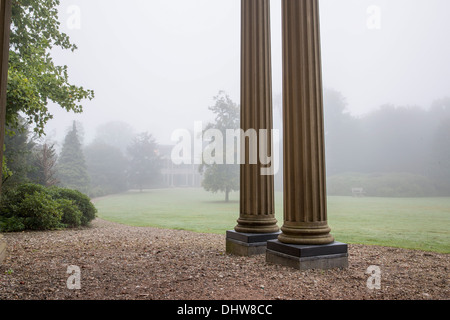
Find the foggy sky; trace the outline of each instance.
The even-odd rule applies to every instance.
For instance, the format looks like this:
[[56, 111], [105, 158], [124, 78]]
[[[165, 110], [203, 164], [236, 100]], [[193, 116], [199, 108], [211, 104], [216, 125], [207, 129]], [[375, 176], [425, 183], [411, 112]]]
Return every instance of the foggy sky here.
[[[172, 132], [179, 128], [193, 129], [195, 121], [209, 122], [213, 116], [207, 109], [220, 89], [226, 91], [234, 101], [239, 103], [240, 75], [240, 0], [61, 0], [60, 17], [62, 29], [79, 48], [75, 53], [54, 50], [55, 63], [68, 65], [71, 83], [95, 90], [96, 97], [93, 101], [84, 103], [85, 111], [81, 116], [68, 113], [53, 105], [49, 108], [56, 118], [47, 125], [48, 138], [61, 141], [72, 120], [82, 121], [87, 142], [94, 136], [96, 126], [109, 121], [119, 120], [127, 122], [140, 132], [147, 131], [153, 134], [159, 143], [169, 143]], [[417, 105], [427, 108], [434, 100], [450, 95], [450, 18], [450, 0], [320, 0], [323, 74], [324, 87], [340, 91], [347, 99], [349, 112], [355, 115], [363, 115], [387, 103], [397, 105]], [[281, 0], [272, 0], [272, 43], [274, 95], [281, 93]], [[367, 22], [372, 16], [367, 10], [372, 5], [380, 9], [380, 29], [369, 29]], [[80, 28], [73, 25], [73, 12], [67, 9], [74, 5], [80, 9]]]

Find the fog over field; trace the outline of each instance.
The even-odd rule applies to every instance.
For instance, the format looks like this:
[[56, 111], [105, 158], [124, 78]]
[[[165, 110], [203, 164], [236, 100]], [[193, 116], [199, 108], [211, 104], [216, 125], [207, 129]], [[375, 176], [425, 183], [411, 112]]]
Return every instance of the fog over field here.
[[[77, 120], [83, 123], [86, 143], [93, 139], [97, 127], [106, 122], [118, 120], [127, 122], [139, 131], [150, 131], [159, 143], [168, 144], [173, 130], [180, 128], [193, 129], [194, 121], [211, 121], [212, 115], [207, 109], [220, 89], [226, 91], [234, 101], [239, 103], [240, 89], [240, 0], [131, 0], [126, 2], [114, 0], [61, 0], [60, 19], [62, 28], [79, 48], [75, 53], [54, 51], [55, 62], [68, 65], [72, 83], [95, 90], [95, 100], [85, 103], [84, 113], [80, 115], [68, 114], [56, 105], [50, 107], [56, 118], [46, 126], [49, 138], [61, 142], [72, 121]], [[446, 0], [338, 0], [320, 0], [324, 87], [339, 91], [347, 101], [346, 111], [355, 116], [362, 116], [384, 105], [430, 107], [434, 101], [450, 95], [450, 45], [448, 41], [450, 3]], [[272, 0], [272, 21], [273, 88], [275, 97], [281, 93], [281, 0]]]

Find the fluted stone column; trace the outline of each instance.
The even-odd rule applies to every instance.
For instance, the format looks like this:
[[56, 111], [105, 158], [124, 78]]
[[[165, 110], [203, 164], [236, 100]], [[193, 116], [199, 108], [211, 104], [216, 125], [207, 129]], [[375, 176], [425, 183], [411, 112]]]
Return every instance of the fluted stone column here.
[[283, 93], [284, 151], [284, 223], [279, 240], [284, 243], [301, 244], [328, 244], [334, 241], [327, 223], [324, 136], [322, 85], [321, 47], [319, 29], [319, 23], [318, 0], [283, 0]]
[[[0, 164], [3, 159], [3, 148], [5, 132], [6, 103], [7, 82], [8, 70], [9, 45], [11, 18], [11, 0], [0, 0]], [[1, 234], [0, 236], [0, 263], [2, 263], [5, 257], [6, 245]], [[2, 175], [1, 166], [0, 168], [0, 178]], [[1, 190], [1, 178], [0, 180], [0, 192]]]
[[[327, 222], [327, 212], [324, 135], [323, 99], [319, 10], [318, 0], [282, 0], [283, 28], [283, 83], [284, 177], [284, 221], [278, 241], [274, 241], [268, 244], [268, 257], [274, 258], [274, 251], [279, 253], [278, 258], [283, 259], [292, 254], [296, 259], [287, 259], [289, 265], [293, 260], [298, 268], [325, 268], [345, 265], [347, 258], [347, 245], [335, 243]], [[325, 262], [318, 263], [317, 257], [325, 257]]]
[[[266, 150], [272, 151], [272, 142], [270, 138], [273, 126], [272, 103], [271, 39], [270, 12], [270, 0], [241, 0], [241, 19], [241, 128], [245, 133], [252, 129], [257, 135], [257, 143], [256, 164], [252, 164], [250, 153], [255, 150], [247, 143], [245, 138], [241, 140], [241, 144], [245, 146], [245, 162], [241, 164], [240, 189], [240, 215], [234, 231], [227, 233], [229, 239], [252, 244], [255, 254], [265, 252], [266, 240], [276, 238], [280, 232], [275, 218], [274, 197], [274, 175], [262, 175], [262, 169], [268, 166], [261, 163], [259, 156], [260, 130], [266, 130], [268, 139], [265, 139]], [[236, 251], [231, 244], [227, 242], [227, 252]], [[247, 251], [242, 255], [251, 255]]]

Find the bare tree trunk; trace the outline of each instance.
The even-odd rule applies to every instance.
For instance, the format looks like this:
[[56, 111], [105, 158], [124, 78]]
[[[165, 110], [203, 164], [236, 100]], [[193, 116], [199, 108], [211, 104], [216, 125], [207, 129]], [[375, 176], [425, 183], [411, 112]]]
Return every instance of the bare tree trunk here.
[[10, 45], [9, 41], [10, 37], [11, 13], [11, 0], [0, 1], [0, 190], [1, 192], [2, 178], [3, 147], [5, 134], [6, 100], [7, 89], [8, 69], [9, 49]]

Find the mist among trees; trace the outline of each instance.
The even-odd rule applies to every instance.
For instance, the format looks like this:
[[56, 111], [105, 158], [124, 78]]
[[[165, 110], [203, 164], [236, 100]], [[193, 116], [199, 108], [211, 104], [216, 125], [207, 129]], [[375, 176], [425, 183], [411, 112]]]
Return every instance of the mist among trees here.
[[400, 106], [384, 105], [377, 110], [363, 117], [352, 117], [346, 110], [345, 98], [338, 92], [328, 89], [325, 93], [325, 114], [328, 190], [329, 195], [351, 195], [351, 189], [360, 187], [365, 189], [366, 194], [370, 196], [397, 197], [430, 196], [450, 196], [450, 153], [450, 98], [438, 99], [428, 110], [418, 106]]
[[[240, 186], [240, 167], [237, 161], [237, 153], [235, 150], [235, 164], [231, 164], [223, 165], [215, 163], [211, 164], [204, 161], [199, 170], [203, 176], [202, 185], [205, 190], [214, 193], [221, 192], [225, 194], [225, 202], [229, 202], [229, 194], [234, 191], [238, 191]], [[216, 103], [208, 109], [215, 115], [215, 121], [206, 125], [204, 132], [210, 129], [215, 129], [221, 131], [222, 137], [226, 137], [226, 130], [231, 129], [235, 130], [240, 128], [240, 111], [239, 107], [226, 93], [221, 91], [214, 99]], [[226, 152], [221, 155], [223, 158], [222, 163], [226, 163]], [[213, 157], [220, 156], [215, 154], [215, 149], [211, 151], [211, 156]], [[204, 152], [208, 152], [207, 148], [205, 148]]]
[[[356, 117], [347, 112], [345, 96], [334, 90], [325, 90], [324, 96], [327, 164], [327, 190], [329, 195], [352, 196], [352, 188], [363, 188], [365, 196], [394, 197], [421, 197], [450, 196], [450, 97], [437, 100], [427, 109], [417, 106], [403, 106], [383, 105], [377, 110], [362, 117]], [[50, 186], [55, 185], [74, 189], [93, 197], [124, 192], [131, 189], [165, 188], [171, 186], [161, 178], [165, 161], [159, 151], [168, 146], [160, 146], [150, 132], [136, 133], [132, 125], [118, 121], [108, 122], [99, 126], [93, 142], [83, 145], [81, 136], [82, 124], [74, 122], [73, 126], [67, 129], [65, 140], [58, 146], [58, 142], [45, 140], [28, 127], [25, 119], [19, 118], [17, 129], [11, 128], [5, 142], [5, 170], [3, 179], [6, 188], [29, 182]], [[199, 168], [203, 176], [202, 185], [207, 191], [228, 193], [239, 188], [237, 167], [204, 165]], [[224, 129], [224, 121], [228, 121], [233, 129], [239, 122], [239, 106], [223, 92], [215, 99], [215, 105], [209, 108], [216, 121], [204, 127]], [[276, 189], [282, 192], [282, 162], [276, 178]]]

